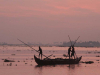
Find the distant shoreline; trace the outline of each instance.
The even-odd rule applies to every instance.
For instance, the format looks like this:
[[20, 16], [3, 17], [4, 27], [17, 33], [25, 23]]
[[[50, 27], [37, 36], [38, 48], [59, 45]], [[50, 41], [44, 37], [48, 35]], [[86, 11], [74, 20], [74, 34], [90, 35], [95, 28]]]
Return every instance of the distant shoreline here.
[[[40, 46], [43, 47], [70, 47], [68, 46], [55, 46], [51, 45], [53, 46], [40, 45], [30, 45], [28, 46], [36, 47]], [[29, 47], [23, 44], [8, 44], [6, 45], [0, 45], [1, 46], [5, 46], [3, 47], [8, 46], [16, 46], [25, 47]], [[81, 47], [92, 48], [92, 47], [95, 48], [95, 47], [100, 48], [100, 45], [99, 47], [97, 46], [74, 46], [77, 47]]]
[[[67, 47], [71, 46], [71, 42], [56, 42], [55, 44], [55, 42], [51, 44], [49, 43], [45, 44], [41, 43], [34, 43], [26, 42], [27, 45], [32, 46], [36, 46], [34, 47], [38, 46], [49, 47], [54, 47], [52, 46], [59, 47]], [[76, 42], [76, 43], [73, 41], [72, 40], [72, 45], [75, 43], [75, 47], [100, 47], [100, 42], [96, 41], [90, 41], [80, 42]], [[6, 46], [4, 45], [13, 46], [25, 46], [25, 44], [24, 43], [16, 44], [8, 43], [2, 42], [1, 41], [0, 46]]]

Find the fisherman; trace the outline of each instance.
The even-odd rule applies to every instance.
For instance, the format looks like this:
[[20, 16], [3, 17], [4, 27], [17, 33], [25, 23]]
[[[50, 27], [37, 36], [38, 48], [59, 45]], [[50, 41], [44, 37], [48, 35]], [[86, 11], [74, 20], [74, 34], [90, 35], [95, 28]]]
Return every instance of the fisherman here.
[[75, 60], [74, 52], [75, 53], [74, 45], [73, 44], [72, 49], [71, 58], [73, 55]]
[[42, 49], [40, 47], [39, 45], [39, 59], [41, 54], [41, 60], [42, 58]]
[[70, 46], [68, 50], [69, 60], [70, 58], [71, 46]]

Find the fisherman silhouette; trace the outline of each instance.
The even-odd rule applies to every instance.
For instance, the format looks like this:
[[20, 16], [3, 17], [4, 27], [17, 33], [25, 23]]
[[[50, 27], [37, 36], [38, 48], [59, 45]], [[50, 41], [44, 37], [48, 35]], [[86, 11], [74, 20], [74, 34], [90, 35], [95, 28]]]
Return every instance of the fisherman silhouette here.
[[41, 60], [42, 58], [42, 49], [40, 47], [39, 45], [39, 59], [41, 54]]
[[73, 55], [75, 60], [74, 52], [75, 53], [74, 45], [73, 44], [72, 49], [71, 58]]
[[70, 46], [68, 50], [69, 60], [70, 58], [71, 46]]

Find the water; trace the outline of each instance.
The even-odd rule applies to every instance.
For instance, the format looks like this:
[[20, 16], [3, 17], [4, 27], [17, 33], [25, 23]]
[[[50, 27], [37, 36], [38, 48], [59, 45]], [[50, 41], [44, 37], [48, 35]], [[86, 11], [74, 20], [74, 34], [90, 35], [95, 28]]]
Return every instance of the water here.
[[[95, 57], [100, 55], [100, 48], [92, 47], [88, 48], [82, 47], [75, 47], [75, 50], [78, 57], [81, 56], [82, 56], [82, 60], [80, 61], [94, 61], [94, 63], [93, 64], [89, 64], [81, 63], [73, 65], [53, 65], [49, 66], [51, 65], [45, 66], [37, 66], [37, 65], [34, 60], [34, 54], [38, 56], [38, 53], [33, 50], [32, 49], [28, 47], [14, 46], [0, 46], [0, 75], [99, 75], [100, 73], [99, 68], [100, 70], [100, 57]], [[43, 50], [43, 54], [47, 56], [50, 56], [48, 55], [52, 54], [54, 55], [50, 57], [52, 58], [56, 58], [58, 57], [62, 58], [66, 58], [62, 55], [64, 54], [67, 54], [68, 47], [41, 47]], [[8, 59], [16, 61], [14, 62], [4, 62], [4, 59]], [[38, 47], [32, 47], [37, 50], [38, 50]], [[54, 56], [56, 57], [53, 57]]]

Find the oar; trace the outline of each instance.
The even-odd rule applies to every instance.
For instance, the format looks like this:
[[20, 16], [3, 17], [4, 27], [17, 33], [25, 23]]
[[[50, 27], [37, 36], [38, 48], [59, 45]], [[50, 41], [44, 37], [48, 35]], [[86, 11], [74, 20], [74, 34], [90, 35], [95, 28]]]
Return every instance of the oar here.
[[[27, 46], [39, 53], [40, 52], [36, 50], [27, 44], [22, 41], [18, 39], [18, 40]], [[44, 56], [47, 58], [48, 58], [48, 57], [42, 54]], [[49, 56], [50, 57], [52, 54]]]
[[50, 55], [46, 57], [47, 58], [53, 55], [53, 54]]
[[76, 53], [75, 51], [76, 59], [77, 57]]
[[64, 54], [63, 55], [64, 57], [68, 57], [68, 55]]

